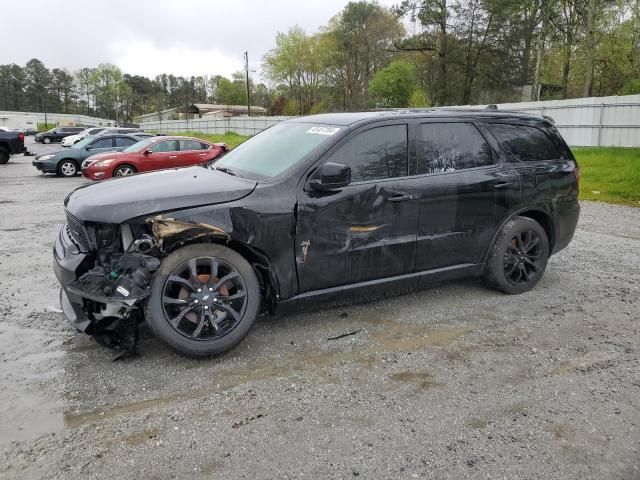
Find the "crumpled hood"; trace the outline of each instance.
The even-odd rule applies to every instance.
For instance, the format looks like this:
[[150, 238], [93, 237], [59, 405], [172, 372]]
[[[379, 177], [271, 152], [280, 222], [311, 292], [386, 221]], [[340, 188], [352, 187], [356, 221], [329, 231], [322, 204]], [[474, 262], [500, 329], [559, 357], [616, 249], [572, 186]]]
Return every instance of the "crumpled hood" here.
[[107, 223], [121, 223], [134, 218], [174, 210], [229, 202], [245, 197], [253, 191], [258, 182], [232, 176], [220, 171], [202, 167], [185, 168], [159, 171], [126, 177], [111, 179], [78, 188], [67, 199], [65, 205], [68, 211], [80, 220]]

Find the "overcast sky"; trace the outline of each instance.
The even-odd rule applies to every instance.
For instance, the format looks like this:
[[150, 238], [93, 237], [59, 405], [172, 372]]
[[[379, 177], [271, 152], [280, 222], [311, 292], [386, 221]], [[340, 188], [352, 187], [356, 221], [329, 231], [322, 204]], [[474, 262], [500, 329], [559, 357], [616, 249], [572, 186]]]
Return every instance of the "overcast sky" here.
[[[92, 68], [103, 62], [114, 63], [126, 73], [145, 75], [151, 77], [163, 72], [186, 76], [202, 74], [229, 76], [233, 72], [244, 68], [243, 53], [247, 49], [250, 59], [250, 68], [256, 70], [255, 76], [259, 77], [262, 56], [275, 46], [275, 33], [286, 31], [295, 24], [302, 26], [309, 34], [325, 24], [347, 4], [348, 0], [162, 0], [64, 0], [57, 2], [40, 0], [2, 2], [2, 17], [13, 21], [3, 22], [0, 55], [0, 64], [13, 63], [24, 65], [30, 58], [39, 58], [48, 68], [63, 67], [72, 70], [87, 66]], [[396, 4], [401, 0], [379, 0], [386, 7]]]

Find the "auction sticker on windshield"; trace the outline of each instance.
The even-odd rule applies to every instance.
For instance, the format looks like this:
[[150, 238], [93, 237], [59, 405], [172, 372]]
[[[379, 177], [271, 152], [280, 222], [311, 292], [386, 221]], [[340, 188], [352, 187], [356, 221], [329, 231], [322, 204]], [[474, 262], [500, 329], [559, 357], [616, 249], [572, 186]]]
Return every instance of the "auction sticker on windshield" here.
[[309, 129], [306, 133], [310, 133], [315, 134], [331, 136], [338, 132], [341, 128], [333, 127], [317, 127], [317, 126]]

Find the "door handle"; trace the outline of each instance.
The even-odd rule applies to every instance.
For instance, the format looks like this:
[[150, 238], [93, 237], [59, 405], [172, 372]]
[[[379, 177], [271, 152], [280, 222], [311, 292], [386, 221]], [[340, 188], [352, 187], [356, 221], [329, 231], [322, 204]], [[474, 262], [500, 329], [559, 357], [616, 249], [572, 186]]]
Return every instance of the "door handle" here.
[[492, 185], [492, 188], [497, 189], [505, 189], [516, 185], [516, 182], [500, 181]]
[[175, 155], [173, 155], [168, 157], [171, 159], [174, 159], [178, 157]]
[[199, 156], [204, 156], [207, 154], [205, 153], [200, 153]]
[[400, 195], [393, 196], [386, 199], [390, 202], [394, 202], [394, 203], [412, 200], [413, 196], [409, 194], [405, 194], [405, 195], [400, 194]]

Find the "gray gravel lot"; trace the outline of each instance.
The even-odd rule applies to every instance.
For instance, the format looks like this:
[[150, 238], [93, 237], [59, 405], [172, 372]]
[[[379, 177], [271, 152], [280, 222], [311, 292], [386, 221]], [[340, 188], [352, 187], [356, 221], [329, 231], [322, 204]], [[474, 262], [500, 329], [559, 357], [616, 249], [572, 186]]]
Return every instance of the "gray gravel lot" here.
[[[292, 478], [449, 479], [479, 478], [534, 479], [640, 479], [640, 209], [585, 202], [575, 242], [550, 261], [545, 276], [533, 292], [509, 297], [485, 288], [480, 282], [466, 281], [364, 304], [321, 309], [316, 305], [285, 315], [260, 317], [250, 336], [237, 349], [217, 359], [195, 361], [178, 357], [144, 331], [140, 346], [141, 358], [112, 363], [110, 353], [68, 326], [59, 310], [57, 283], [51, 268], [51, 246], [64, 217], [62, 202], [66, 194], [85, 180], [42, 176], [30, 165], [31, 157], [16, 156], [0, 168], [0, 421], [0, 478], [39, 479]], [[356, 330], [360, 333], [332, 342], [326, 338]], [[32, 151], [56, 150], [61, 146], [34, 146]]]

